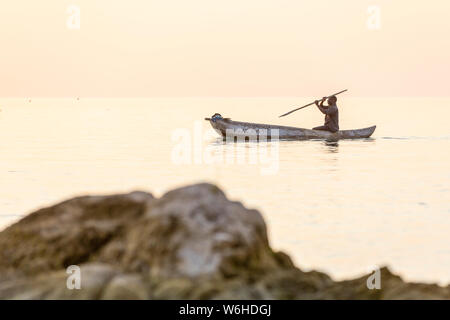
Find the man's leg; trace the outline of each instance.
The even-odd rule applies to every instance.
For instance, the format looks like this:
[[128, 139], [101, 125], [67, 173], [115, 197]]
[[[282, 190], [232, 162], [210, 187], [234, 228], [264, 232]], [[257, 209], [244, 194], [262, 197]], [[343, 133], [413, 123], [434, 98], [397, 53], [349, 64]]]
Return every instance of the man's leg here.
[[328, 127], [324, 125], [322, 126], [314, 127], [313, 130], [329, 131], [330, 131]]

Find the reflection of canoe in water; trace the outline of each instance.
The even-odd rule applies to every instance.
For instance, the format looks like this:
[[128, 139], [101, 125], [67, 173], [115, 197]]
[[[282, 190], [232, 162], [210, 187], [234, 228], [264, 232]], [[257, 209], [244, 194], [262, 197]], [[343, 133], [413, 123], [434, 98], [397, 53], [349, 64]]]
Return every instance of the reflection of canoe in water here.
[[[344, 139], [352, 139], [367, 138], [371, 136], [375, 130], [376, 126], [366, 128], [350, 130], [341, 130], [335, 133], [324, 131], [276, 125], [261, 124], [233, 121], [227, 118], [222, 118], [220, 115], [212, 118], [205, 118], [205, 120], [209, 120], [212, 126], [222, 137], [237, 138], [250, 140], [254, 139], [258, 139], [258, 136], [266, 137], [274, 139], [278, 137], [280, 139], [296, 140], [315, 139], [335, 140]], [[278, 135], [277, 132], [272, 130], [278, 130]]]

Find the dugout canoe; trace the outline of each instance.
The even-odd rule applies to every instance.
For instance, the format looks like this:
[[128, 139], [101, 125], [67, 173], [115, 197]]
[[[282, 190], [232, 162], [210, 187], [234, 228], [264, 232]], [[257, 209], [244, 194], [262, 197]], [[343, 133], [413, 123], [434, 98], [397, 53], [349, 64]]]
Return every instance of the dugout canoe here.
[[376, 126], [358, 129], [348, 130], [341, 130], [335, 133], [324, 131], [285, 126], [233, 121], [228, 118], [222, 118], [218, 113], [211, 118], [206, 118], [217, 133], [218, 132], [225, 140], [227, 137], [235, 139], [256, 140], [260, 137], [266, 137], [270, 139], [276, 138], [286, 140], [297, 140], [320, 139], [326, 140], [355, 139], [368, 138], [372, 135], [376, 128]]

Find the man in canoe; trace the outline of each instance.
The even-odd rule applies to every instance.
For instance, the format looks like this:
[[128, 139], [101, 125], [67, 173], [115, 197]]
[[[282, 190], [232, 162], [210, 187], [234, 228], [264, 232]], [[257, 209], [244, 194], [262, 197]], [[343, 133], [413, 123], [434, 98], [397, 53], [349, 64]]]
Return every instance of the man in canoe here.
[[328, 98], [328, 106], [323, 105], [327, 98], [325, 97], [319, 102], [317, 99], [315, 102], [316, 105], [323, 114], [325, 114], [325, 125], [313, 128], [313, 130], [320, 130], [334, 132], [332, 133], [339, 131], [339, 113], [338, 108], [336, 104], [337, 100], [336, 96], [332, 96]]

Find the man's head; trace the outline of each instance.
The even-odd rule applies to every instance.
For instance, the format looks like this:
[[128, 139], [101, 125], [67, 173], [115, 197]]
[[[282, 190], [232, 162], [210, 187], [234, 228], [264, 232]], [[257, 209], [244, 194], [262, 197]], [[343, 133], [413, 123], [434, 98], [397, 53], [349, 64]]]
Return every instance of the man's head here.
[[332, 96], [328, 98], [328, 104], [331, 105], [335, 105], [337, 101], [337, 97], [336, 96]]

